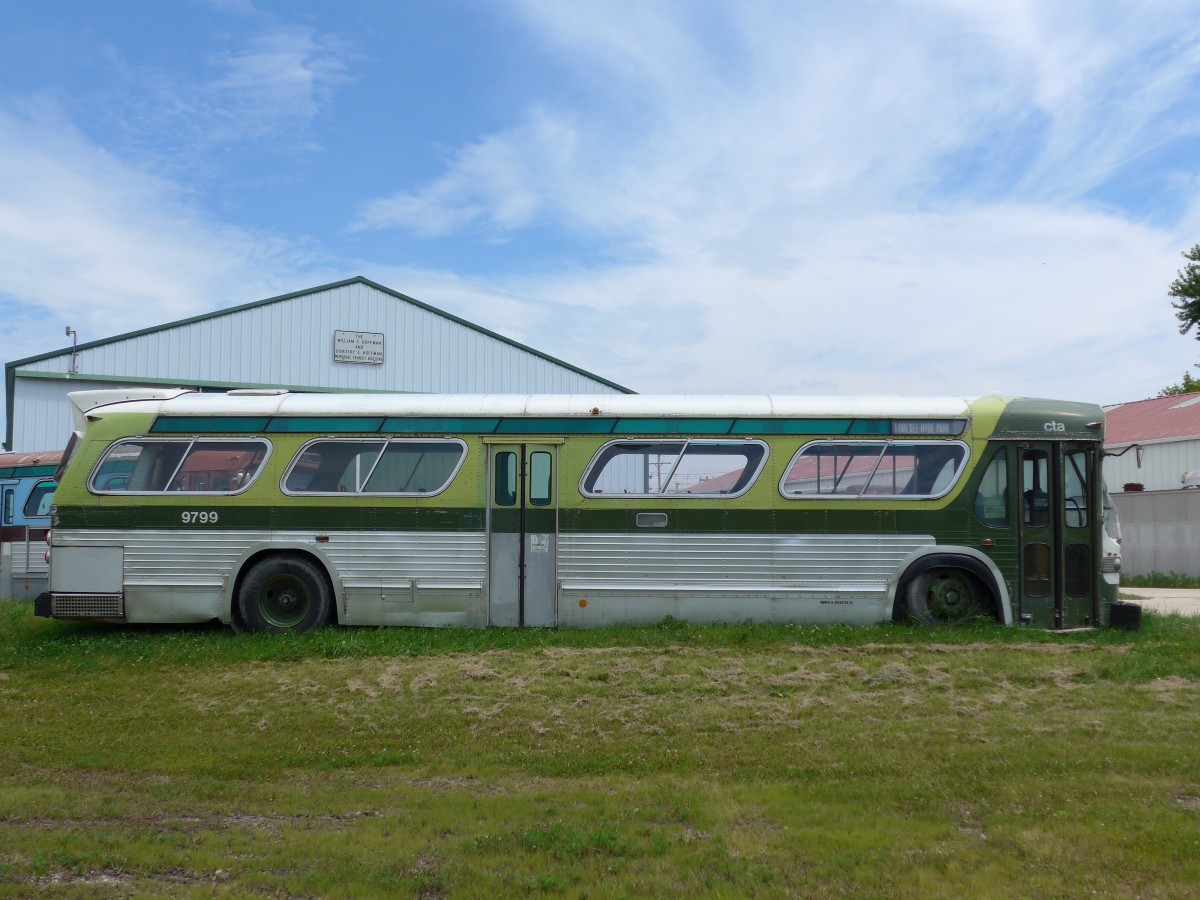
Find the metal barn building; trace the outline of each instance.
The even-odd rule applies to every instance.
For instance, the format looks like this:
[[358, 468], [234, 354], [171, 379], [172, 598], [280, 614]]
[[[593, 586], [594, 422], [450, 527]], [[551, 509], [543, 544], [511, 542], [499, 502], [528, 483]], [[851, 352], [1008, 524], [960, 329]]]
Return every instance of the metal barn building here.
[[[1200, 392], [1116, 405], [1105, 409], [1106, 452], [1110, 454], [1104, 461], [1105, 480], [1119, 515], [1122, 533], [1123, 574], [1146, 575], [1155, 572], [1200, 576], [1200, 486], [1184, 481], [1188, 472], [1200, 472]], [[1135, 448], [1141, 447], [1141, 467]]]
[[370, 281], [359, 276], [345, 281], [255, 302], [6, 364], [5, 379], [7, 414], [4, 448], [21, 452], [63, 447], [72, 428], [67, 392], [122, 387], [188, 387], [209, 391], [262, 387], [304, 391], [364, 391], [438, 393], [633, 393], [629, 389]]

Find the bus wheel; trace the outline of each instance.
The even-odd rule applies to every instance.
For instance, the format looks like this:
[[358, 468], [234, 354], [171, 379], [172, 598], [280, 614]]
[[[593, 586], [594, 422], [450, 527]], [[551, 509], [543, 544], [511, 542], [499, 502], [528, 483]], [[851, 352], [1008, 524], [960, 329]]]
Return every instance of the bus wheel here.
[[265, 558], [254, 564], [243, 580], [238, 599], [242, 619], [248, 630], [281, 632], [302, 631], [327, 623], [331, 606], [330, 589], [322, 571], [310, 559], [295, 555], [281, 555]]
[[930, 626], [946, 623], [952, 624], [965, 622], [976, 617], [982, 611], [987, 593], [986, 589], [975, 575], [960, 569], [936, 568], [921, 574], [909, 582], [906, 597], [907, 608], [910, 617], [922, 624]]

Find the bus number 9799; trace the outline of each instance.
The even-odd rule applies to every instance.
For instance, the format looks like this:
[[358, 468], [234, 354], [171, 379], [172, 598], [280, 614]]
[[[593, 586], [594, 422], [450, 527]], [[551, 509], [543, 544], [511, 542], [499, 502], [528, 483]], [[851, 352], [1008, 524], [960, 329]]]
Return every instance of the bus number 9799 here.
[[182, 524], [216, 524], [218, 521], [218, 511], [184, 511], [181, 515]]

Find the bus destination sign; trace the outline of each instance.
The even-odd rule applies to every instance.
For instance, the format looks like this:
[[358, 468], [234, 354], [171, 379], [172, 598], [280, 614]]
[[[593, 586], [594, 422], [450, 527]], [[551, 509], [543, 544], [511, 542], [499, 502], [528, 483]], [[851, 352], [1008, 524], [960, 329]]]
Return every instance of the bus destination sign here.
[[334, 335], [334, 345], [333, 362], [365, 364], [384, 364], [384, 333], [375, 333], [335, 330]]

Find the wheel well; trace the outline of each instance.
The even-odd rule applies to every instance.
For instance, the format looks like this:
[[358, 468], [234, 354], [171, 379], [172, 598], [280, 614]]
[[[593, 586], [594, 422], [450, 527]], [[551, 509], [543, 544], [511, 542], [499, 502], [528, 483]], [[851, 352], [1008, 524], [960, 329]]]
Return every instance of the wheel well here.
[[906, 608], [904, 599], [910, 582], [929, 570], [946, 568], [962, 570], [976, 577], [992, 597], [992, 615], [998, 621], [1003, 622], [1002, 594], [991, 570], [980, 560], [970, 556], [946, 553], [944, 554], [930, 554], [922, 557], [910, 565], [897, 584], [893, 608], [893, 620], [899, 621], [905, 616]]
[[245, 625], [240, 612], [238, 599], [247, 572], [265, 558], [293, 556], [306, 559], [312, 562], [322, 574], [330, 593], [331, 602], [328, 624], [339, 624], [339, 619], [337, 595], [330, 575], [325, 563], [316, 554], [300, 549], [280, 548], [278, 549], [266, 549], [256, 552], [244, 561], [236, 576], [231, 603], [231, 623], [235, 631], [243, 630]]

